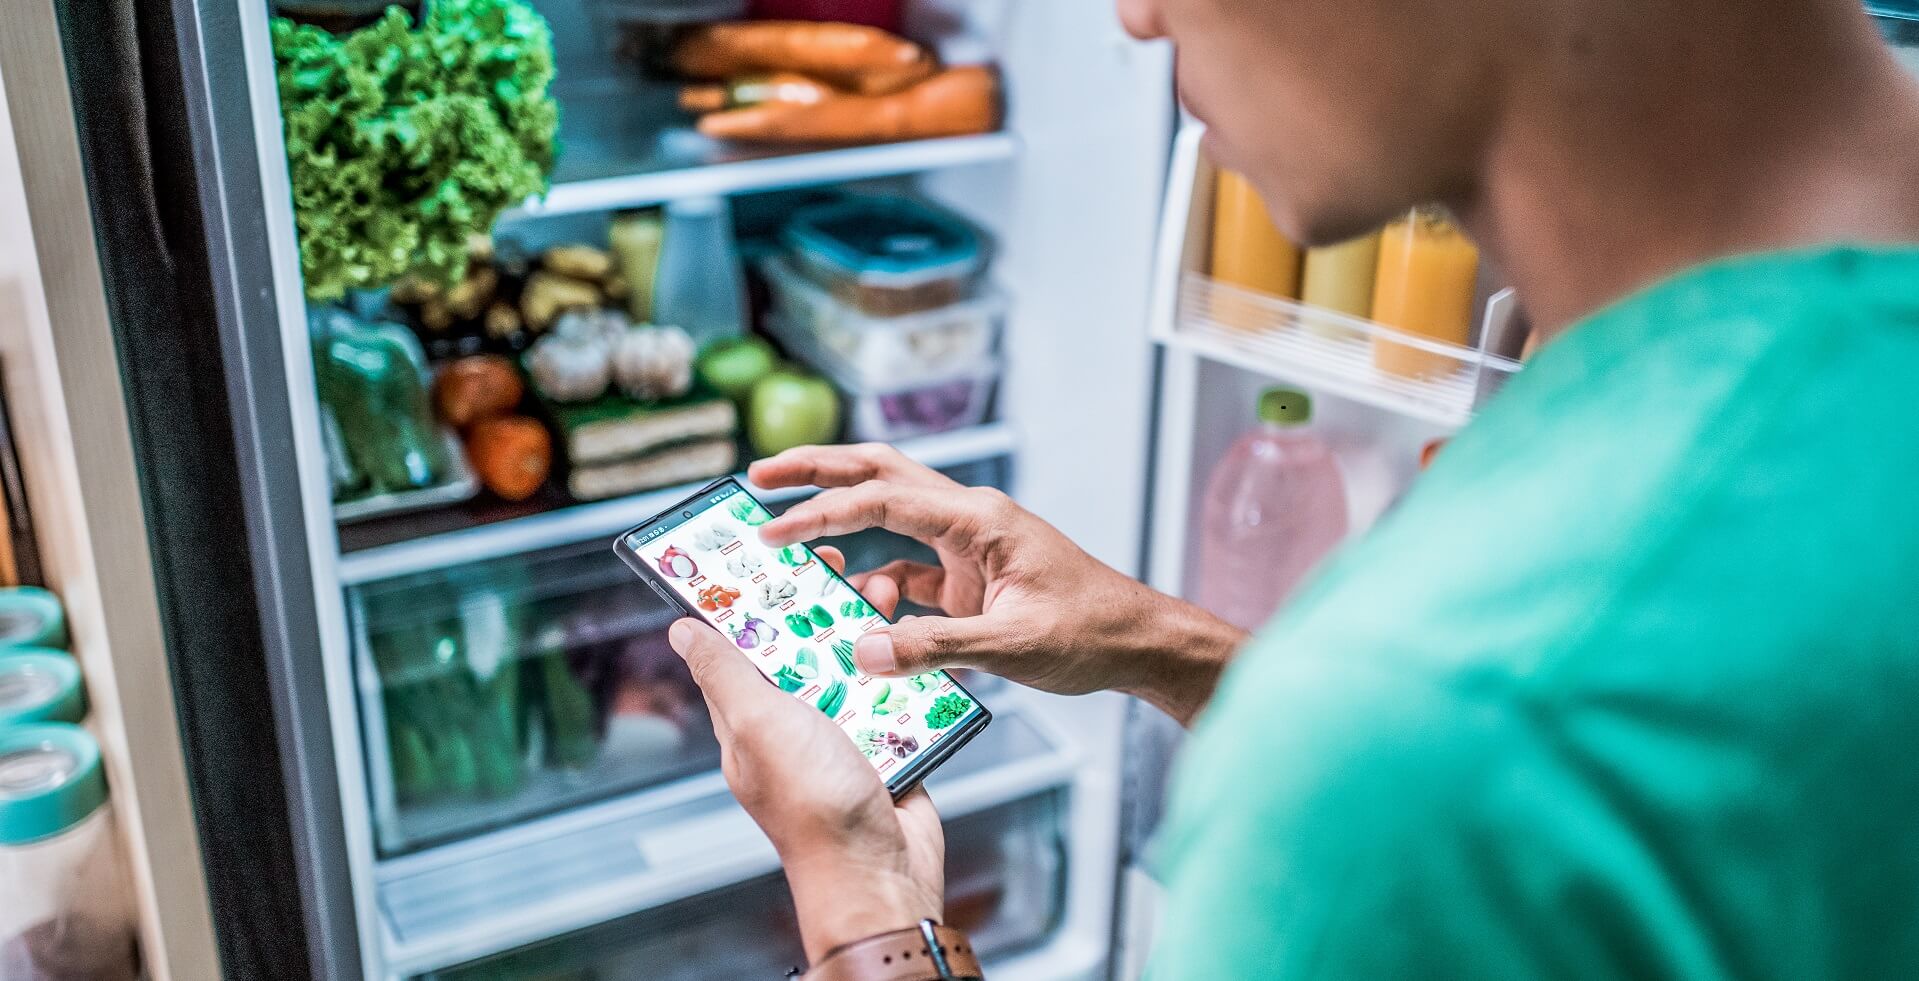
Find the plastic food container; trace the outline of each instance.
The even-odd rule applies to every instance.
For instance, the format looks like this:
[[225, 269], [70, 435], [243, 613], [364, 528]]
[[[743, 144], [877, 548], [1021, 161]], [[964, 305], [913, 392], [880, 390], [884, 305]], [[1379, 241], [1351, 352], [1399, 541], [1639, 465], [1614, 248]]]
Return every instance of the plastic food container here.
[[0, 727], [48, 721], [74, 723], [82, 721], [86, 711], [84, 690], [79, 666], [66, 652], [40, 648], [0, 649]]
[[768, 317], [768, 327], [794, 354], [823, 372], [846, 397], [847, 439], [858, 442], [871, 441], [887, 442], [975, 426], [984, 423], [1001, 368], [996, 358], [985, 357], [947, 371], [938, 376], [901, 381], [863, 378], [844, 362], [821, 348], [805, 333], [777, 316]]
[[759, 265], [771, 291], [775, 310], [794, 330], [804, 332], [857, 376], [862, 385], [909, 382], [951, 374], [954, 366], [974, 364], [994, 353], [1008, 305], [1004, 294], [990, 287], [974, 298], [940, 308], [896, 317], [870, 317], [798, 272], [788, 259], [773, 256]]
[[0, 977], [27, 979], [87, 979], [91, 981], [133, 981], [139, 974], [136, 925], [96, 743], [86, 731], [74, 725], [50, 723], [0, 728], [0, 898]]
[[893, 317], [949, 306], [967, 297], [984, 263], [985, 252], [979, 232], [958, 216], [916, 201], [900, 198], [857, 198], [800, 209], [785, 227], [782, 238], [800, 270], [849, 305], [872, 317]]

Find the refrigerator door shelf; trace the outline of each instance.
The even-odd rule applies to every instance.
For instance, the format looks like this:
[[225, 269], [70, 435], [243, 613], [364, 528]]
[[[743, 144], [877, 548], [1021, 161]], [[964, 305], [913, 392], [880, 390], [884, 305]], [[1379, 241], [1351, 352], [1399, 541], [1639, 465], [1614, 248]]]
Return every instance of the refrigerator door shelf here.
[[[1167, 347], [1423, 421], [1456, 428], [1470, 418], [1481, 394], [1498, 388], [1481, 377], [1516, 373], [1521, 363], [1499, 355], [1405, 333], [1371, 321], [1217, 282], [1208, 277], [1216, 170], [1199, 149], [1204, 126], [1195, 122], [1184, 127], [1176, 144], [1155, 271], [1153, 337]], [[1391, 344], [1414, 352], [1426, 364], [1422, 377], [1405, 377], [1379, 370], [1374, 363], [1375, 345]], [[1506, 290], [1498, 302], [1482, 306], [1482, 317], [1510, 318], [1512, 295]]]
[[[469, 962], [775, 872], [779, 864], [771, 845], [732, 800], [714, 772], [618, 800], [511, 827], [490, 835], [382, 862], [376, 871], [389, 966], [395, 975], [415, 974]], [[1005, 692], [995, 701], [996, 721], [927, 782], [945, 818], [952, 820], [1071, 784], [1079, 761], [1072, 744], [1023, 707], [1017, 692]]]
[[[425, 976], [433, 981], [478, 981], [501, 978], [645, 978], [651, 981], [732, 981], [743, 978], [775, 978], [804, 959], [788, 893], [778, 876], [762, 876], [624, 918]], [[1033, 948], [1055, 933], [1064, 896], [1063, 791], [1046, 791], [951, 821], [947, 838], [947, 922], [964, 928], [997, 977], [1004, 958]]]

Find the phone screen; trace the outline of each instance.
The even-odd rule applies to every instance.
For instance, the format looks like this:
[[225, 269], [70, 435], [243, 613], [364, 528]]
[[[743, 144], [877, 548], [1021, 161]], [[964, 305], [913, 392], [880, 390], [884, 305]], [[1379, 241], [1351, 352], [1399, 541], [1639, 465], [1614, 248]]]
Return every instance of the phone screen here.
[[625, 533], [615, 545], [624, 560], [656, 585], [669, 589], [679, 605], [720, 629], [780, 689], [825, 713], [846, 733], [896, 793], [903, 792], [986, 723], [991, 715], [945, 671], [905, 678], [879, 679], [858, 671], [852, 654], [858, 637], [889, 622], [805, 544], [772, 549], [761, 542], [755, 530], [773, 515], [734, 479], [715, 484], [650, 522]]

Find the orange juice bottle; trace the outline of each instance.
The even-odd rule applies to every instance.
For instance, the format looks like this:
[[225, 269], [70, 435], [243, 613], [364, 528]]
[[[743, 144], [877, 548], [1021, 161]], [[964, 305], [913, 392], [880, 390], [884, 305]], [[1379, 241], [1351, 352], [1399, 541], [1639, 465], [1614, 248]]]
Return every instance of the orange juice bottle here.
[[[1373, 301], [1372, 320], [1400, 331], [1462, 346], [1468, 344], [1472, 319], [1472, 304], [1479, 263], [1478, 249], [1441, 208], [1425, 207], [1390, 225], [1383, 233]], [[1458, 359], [1381, 339], [1375, 341], [1374, 361], [1379, 370], [1404, 377], [1424, 378], [1448, 374], [1461, 364]]]
[[[1211, 264], [1211, 275], [1217, 282], [1291, 300], [1298, 295], [1301, 256], [1299, 248], [1281, 234], [1273, 224], [1259, 194], [1242, 175], [1222, 170], [1218, 173], [1215, 196]], [[1252, 328], [1272, 317], [1256, 304], [1233, 297], [1217, 296], [1212, 304], [1212, 317], [1229, 326]]]

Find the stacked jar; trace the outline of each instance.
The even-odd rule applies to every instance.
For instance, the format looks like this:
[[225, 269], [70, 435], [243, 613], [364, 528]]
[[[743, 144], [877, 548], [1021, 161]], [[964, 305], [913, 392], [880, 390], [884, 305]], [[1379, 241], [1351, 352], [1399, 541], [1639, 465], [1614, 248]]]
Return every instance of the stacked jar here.
[[132, 981], [139, 976], [137, 927], [97, 743], [81, 723], [87, 710], [79, 667], [65, 651], [65, 619], [58, 600], [45, 590], [25, 587], [0, 590], [0, 979], [7, 981]]

